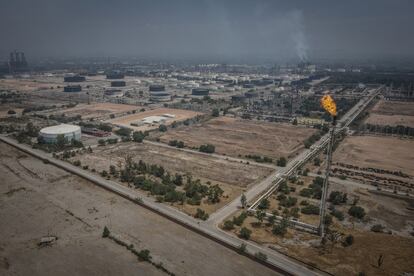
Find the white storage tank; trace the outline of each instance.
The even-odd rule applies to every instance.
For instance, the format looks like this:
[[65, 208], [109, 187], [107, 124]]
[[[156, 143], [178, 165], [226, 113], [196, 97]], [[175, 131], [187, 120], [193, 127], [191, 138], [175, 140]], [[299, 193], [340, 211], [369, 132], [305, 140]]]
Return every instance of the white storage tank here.
[[66, 124], [59, 124], [61, 125], [57, 125], [44, 128], [40, 130], [39, 134], [45, 143], [56, 143], [58, 135], [63, 135], [66, 141], [69, 142], [73, 139], [79, 141], [81, 138], [81, 129], [79, 126]]

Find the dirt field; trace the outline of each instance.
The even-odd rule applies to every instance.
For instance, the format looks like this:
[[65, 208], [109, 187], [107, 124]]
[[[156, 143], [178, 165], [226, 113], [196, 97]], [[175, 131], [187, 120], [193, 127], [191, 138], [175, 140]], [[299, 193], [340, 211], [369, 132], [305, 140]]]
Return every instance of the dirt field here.
[[167, 120], [165, 124], [168, 125], [175, 121], [182, 121], [186, 119], [192, 118], [198, 115], [201, 115], [201, 113], [185, 110], [176, 109], [162, 108], [157, 108], [157, 109], [141, 112], [109, 120], [107, 122], [117, 125], [125, 127], [131, 128], [138, 131], [139, 130], [143, 131], [151, 129], [158, 128], [158, 125], [150, 126], [132, 126], [131, 123], [138, 121], [146, 117], [151, 116], [160, 116], [164, 114], [171, 114], [175, 115], [175, 117]]
[[[219, 159], [206, 155], [200, 155], [148, 144], [139, 144], [131, 142], [95, 148], [93, 153], [74, 157], [73, 160], [81, 160], [82, 165], [88, 165], [90, 169], [95, 168], [98, 173], [104, 170], [108, 171], [110, 164], [117, 166], [119, 162], [123, 162], [126, 155], [132, 155], [136, 162], [142, 160], [147, 163], [161, 165], [168, 171], [172, 173], [179, 173], [185, 175], [191, 174], [195, 179], [199, 178], [204, 184], [209, 180], [213, 185], [218, 183], [224, 191], [224, 197], [219, 204], [206, 204], [202, 203], [201, 207], [210, 214], [227, 203], [240, 194], [247, 186], [255, 184], [270, 174], [271, 169], [266, 168], [253, 165], [242, 164]], [[181, 209], [192, 215], [199, 206], [182, 205], [176, 205]]]
[[35, 91], [41, 89], [47, 89], [51, 87], [52, 86], [56, 86], [56, 83], [51, 80], [50, 82], [38, 82], [37, 80], [31, 79], [4, 79], [0, 80], [0, 87], [1, 89], [10, 90], [15, 90], [24, 92], [28, 92]]
[[196, 125], [187, 127], [180, 127], [176, 129], [167, 131], [160, 139], [167, 143], [171, 140], [180, 140], [190, 147], [197, 147], [203, 144], [209, 143], [215, 145], [217, 153], [224, 154], [235, 157], [255, 154], [275, 158], [283, 156], [287, 157], [292, 155], [303, 148], [303, 141], [315, 132], [314, 129], [291, 126], [292, 125], [252, 121], [237, 119], [226, 117], [220, 117], [209, 121], [200, 125]]
[[381, 137], [359, 136], [355, 136], [353, 137], [346, 137], [334, 154], [333, 158], [333, 162], [337, 162], [350, 163], [357, 166], [364, 167], [371, 167], [385, 169], [395, 171], [401, 171], [414, 177], [414, 151], [412, 150], [414, 147], [414, 140], [404, 140], [393, 137]]
[[[0, 163], [0, 173], [3, 180], [0, 185], [0, 219], [2, 223], [0, 230], [0, 275], [166, 275], [147, 263], [140, 262], [124, 248], [107, 239], [101, 239], [103, 226], [107, 225], [113, 234], [133, 244], [136, 249], [149, 249], [155, 262], [162, 262], [167, 269], [177, 275], [277, 275], [274, 272], [230, 250], [148, 211], [137, 205], [53, 166], [44, 164], [40, 161], [0, 143], [1, 156]], [[36, 244], [41, 237], [47, 235], [56, 235], [59, 239], [52, 246], [39, 249]]]
[[85, 104], [79, 104], [75, 107], [66, 109], [62, 112], [60, 111], [56, 113], [62, 113], [69, 114], [72, 116], [81, 115], [83, 119], [87, 119], [96, 118], [104, 116], [108, 116], [111, 114], [117, 114], [129, 112], [140, 109], [142, 107], [131, 105], [122, 104], [106, 103], [94, 103], [89, 105]]
[[387, 125], [394, 126], [401, 125], [405, 126], [414, 127], [414, 102], [408, 102], [390, 101], [380, 100], [373, 108], [369, 116], [365, 121], [365, 123], [383, 125]]

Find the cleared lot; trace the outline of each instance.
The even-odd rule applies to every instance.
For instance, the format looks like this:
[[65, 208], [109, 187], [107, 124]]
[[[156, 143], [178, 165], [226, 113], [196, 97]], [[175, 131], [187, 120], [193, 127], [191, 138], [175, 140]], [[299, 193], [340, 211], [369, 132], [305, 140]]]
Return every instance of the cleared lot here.
[[63, 111], [55, 112], [55, 114], [65, 113], [67, 115], [73, 116], [80, 115], [83, 119], [87, 119], [96, 118], [104, 116], [108, 116], [111, 114], [117, 114], [122, 113], [131, 112], [140, 108], [139, 106], [129, 105], [124, 104], [104, 103], [94, 103], [89, 105], [85, 104], [79, 104], [75, 107], [67, 109]]
[[[113, 234], [132, 244], [138, 249], [149, 249], [155, 262], [162, 262], [167, 269], [178, 275], [275, 275], [274, 272], [230, 250], [192, 232], [90, 183], [31, 157], [0, 143], [1, 155], [0, 172], [4, 180], [1, 185], [0, 218], [3, 225], [0, 229], [0, 260], [0, 274], [23, 275], [162, 275], [159, 271], [146, 263], [141, 263], [125, 249], [101, 237], [103, 227], [107, 225]], [[45, 235], [55, 235], [59, 238], [56, 244], [39, 250], [36, 245], [38, 239]]]
[[226, 117], [220, 117], [202, 124], [179, 128], [170, 130], [160, 137], [161, 141], [168, 143], [171, 140], [180, 140], [190, 147], [196, 147], [208, 143], [214, 145], [217, 153], [224, 154], [235, 157], [249, 155], [258, 155], [276, 158], [283, 156], [287, 157], [294, 154], [303, 148], [303, 141], [317, 131], [313, 129], [293, 126], [292, 125], [271, 123], [238, 119]]
[[363, 167], [371, 167], [385, 169], [393, 171], [401, 171], [412, 176], [414, 173], [414, 151], [412, 150], [414, 147], [414, 140], [406, 140], [390, 137], [352, 136], [354, 137], [348, 137], [343, 141], [335, 152], [333, 158], [333, 162], [338, 162], [349, 163], [356, 166]]
[[109, 123], [120, 126], [125, 127], [131, 128], [135, 130], [139, 130], [143, 131], [151, 129], [158, 128], [158, 124], [151, 125], [137, 126], [133, 126], [130, 124], [139, 121], [147, 117], [152, 116], [161, 116], [165, 114], [170, 114], [175, 116], [166, 120], [165, 125], [169, 125], [175, 121], [182, 121], [186, 119], [189, 119], [202, 114], [197, 112], [186, 110], [175, 109], [165, 108], [156, 108], [158, 109], [149, 110], [113, 119], [106, 121]]
[[409, 102], [389, 101], [381, 100], [375, 105], [365, 123], [371, 124], [386, 125], [394, 126], [401, 125], [405, 126], [414, 127], [414, 102]]

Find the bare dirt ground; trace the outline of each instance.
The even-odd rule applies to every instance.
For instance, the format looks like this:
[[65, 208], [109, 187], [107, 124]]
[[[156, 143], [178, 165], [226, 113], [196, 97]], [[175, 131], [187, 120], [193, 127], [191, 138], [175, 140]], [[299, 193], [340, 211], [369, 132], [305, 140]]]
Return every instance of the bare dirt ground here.
[[[273, 271], [234, 252], [146, 210], [133, 203], [96, 186], [91, 183], [24, 154], [0, 142], [1, 157], [0, 162], [0, 173], [3, 180], [0, 185], [0, 219], [2, 223], [0, 230], [0, 274], [5, 275], [159, 275], [164, 274], [147, 263], [138, 262], [137, 258], [124, 248], [107, 239], [101, 238], [103, 226], [107, 225], [113, 234], [134, 245], [136, 249], [149, 249], [154, 261], [163, 263], [166, 268], [177, 275], [277, 275]], [[54, 235], [59, 239], [52, 246], [39, 249], [36, 244], [41, 236]]]
[[72, 116], [81, 115], [83, 119], [88, 119], [95, 118], [103, 116], [108, 116], [111, 114], [117, 114], [129, 112], [141, 108], [138, 106], [122, 104], [106, 103], [94, 103], [89, 105], [85, 104], [79, 104], [75, 107], [67, 109], [63, 111], [56, 112], [56, 114], [61, 113], [69, 114]]
[[139, 130], [143, 131], [151, 129], [158, 128], [158, 125], [150, 126], [132, 126], [131, 123], [141, 120], [149, 116], [160, 116], [164, 114], [171, 114], [176, 116], [167, 120], [165, 124], [168, 125], [175, 121], [182, 121], [186, 119], [192, 118], [198, 115], [202, 114], [197, 112], [186, 110], [175, 109], [165, 108], [156, 108], [158, 109], [149, 110], [142, 112], [121, 117], [109, 120], [107, 122], [118, 125], [130, 128], [139, 131]]
[[171, 140], [180, 140], [190, 147], [198, 147], [203, 144], [213, 144], [216, 148], [216, 153], [223, 154], [235, 157], [255, 154], [274, 158], [291, 156], [303, 148], [303, 141], [316, 131], [313, 129], [289, 125], [245, 120], [226, 117], [220, 117], [198, 125], [194, 125], [186, 127], [180, 127], [176, 129], [170, 130], [160, 137], [161, 141], [168, 143]]
[[369, 116], [365, 121], [365, 123], [383, 125], [387, 125], [394, 126], [401, 125], [405, 126], [414, 127], [414, 102], [410, 102], [390, 101], [380, 100], [373, 108]]
[[28, 92], [36, 91], [37, 90], [46, 88], [46, 89], [57, 84], [52, 81], [50, 82], [38, 82], [37, 80], [33, 79], [3, 79], [1, 80], [0, 81], [0, 87], [1, 89], [10, 90], [14, 90]]
[[[172, 173], [179, 173], [185, 175], [190, 175], [195, 179], [200, 179], [204, 184], [209, 180], [213, 185], [218, 184], [224, 191], [224, 197], [219, 204], [208, 204], [202, 203], [201, 207], [210, 214], [227, 203], [237, 196], [248, 186], [257, 183], [271, 173], [271, 169], [249, 164], [243, 164], [216, 158], [206, 155], [200, 155], [181, 151], [171, 148], [166, 148], [148, 144], [140, 144], [131, 142], [101, 147], [95, 148], [93, 153], [77, 156], [71, 159], [81, 161], [82, 165], [88, 165], [90, 169], [94, 168], [98, 172], [104, 170], [108, 171], [111, 164], [117, 166], [124, 161], [127, 155], [131, 155], [136, 162], [142, 160], [149, 164], [155, 164], [163, 166], [166, 170]], [[184, 206], [178, 205], [176, 206], [181, 209], [192, 215], [199, 206], [191, 206], [186, 204]]]
[[412, 150], [414, 147], [414, 140], [408, 140], [392, 137], [381, 137], [359, 136], [354, 136], [352, 137], [346, 137], [334, 154], [333, 158], [333, 162], [337, 162], [350, 163], [357, 166], [364, 167], [369, 167], [380, 168], [395, 171], [401, 171], [414, 177], [414, 151]]

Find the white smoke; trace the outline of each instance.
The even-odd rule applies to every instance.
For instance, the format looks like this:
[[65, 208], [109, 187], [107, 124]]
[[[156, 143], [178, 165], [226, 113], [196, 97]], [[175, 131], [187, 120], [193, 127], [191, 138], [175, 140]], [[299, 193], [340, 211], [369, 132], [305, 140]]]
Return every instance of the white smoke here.
[[292, 24], [293, 30], [292, 37], [294, 44], [296, 53], [301, 62], [305, 62], [308, 61], [308, 45], [307, 40], [305, 34], [305, 29], [303, 21], [303, 15], [302, 11], [294, 11], [291, 15]]

